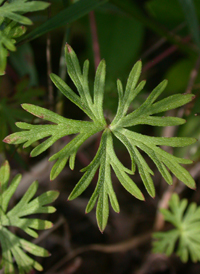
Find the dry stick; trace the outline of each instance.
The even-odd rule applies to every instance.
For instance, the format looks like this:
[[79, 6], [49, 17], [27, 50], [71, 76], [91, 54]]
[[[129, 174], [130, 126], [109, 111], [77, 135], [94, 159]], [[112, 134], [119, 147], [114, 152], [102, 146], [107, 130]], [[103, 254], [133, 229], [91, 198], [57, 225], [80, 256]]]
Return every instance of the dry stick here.
[[168, 207], [168, 203], [171, 197], [174, 192], [177, 185], [177, 181], [176, 177], [173, 177], [173, 185], [168, 186], [166, 190], [163, 194], [161, 199], [158, 204], [156, 216], [154, 224], [154, 231], [158, 231], [162, 229], [164, 225], [164, 221], [163, 216], [160, 212], [160, 208], [166, 208]]
[[67, 221], [62, 217], [61, 216], [55, 224], [54, 224], [52, 228], [46, 231], [42, 232], [38, 238], [33, 240], [32, 242], [35, 244], [38, 244], [39, 243], [46, 238], [54, 231], [57, 229]]
[[90, 24], [92, 39], [93, 49], [94, 55], [95, 69], [97, 68], [99, 63], [100, 63], [101, 58], [100, 57], [100, 51], [98, 39], [96, 23], [94, 11], [91, 11], [89, 14]]
[[[155, 231], [160, 230], [163, 228], [164, 224], [164, 220], [159, 210], [161, 208], [167, 208], [168, 204], [169, 201], [176, 188], [178, 187], [179, 183], [179, 181], [174, 178], [176, 177], [173, 177], [174, 184], [172, 185], [174, 186], [168, 186], [167, 190], [164, 192], [162, 197], [159, 203], [157, 210], [157, 214], [155, 219], [154, 228]], [[190, 74], [190, 79], [189, 77], [188, 85], [186, 89], [185, 93], [191, 93], [192, 89], [200, 68], [200, 54], [195, 64], [195, 65]], [[187, 105], [179, 110], [177, 116], [181, 118], [188, 109], [187, 110]], [[172, 131], [171, 129], [171, 137], [173, 137], [176, 129], [176, 127], [173, 127]]]
[[131, 249], [135, 248], [151, 239], [151, 232], [149, 232], [142, 235], [134, 237], [120, 243], [109, 245], [94, 244], [85, 246], [75, 249], [68, 254], [49, 270], [44, 274], [51, 274], [55, 273], [57, 269], [61, 267], [70, 260], [81, 254], [85, 252], [92, 251], [97, 251], [105, 253], [110, 253], [125, 252]]

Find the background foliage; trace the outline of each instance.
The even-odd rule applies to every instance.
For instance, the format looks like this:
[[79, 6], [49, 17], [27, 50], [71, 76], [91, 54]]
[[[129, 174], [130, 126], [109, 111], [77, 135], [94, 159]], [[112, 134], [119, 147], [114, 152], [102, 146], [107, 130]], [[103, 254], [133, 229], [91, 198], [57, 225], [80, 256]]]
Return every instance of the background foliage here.
[[[143, 68], [140, 80], [148, 79], [144, 89], [131, 104], [131, 110], [137, 109], [145, 100], [156, 85], [166, 78], [169, 83], [160, 99], [179, 93], [192, 93], [197, 96], [192, 102], [177, 110], [170, 110], [165, 114], [186, 119], [187, 123], [178, 127], [159, 128], [148, 125], [136, 125], [134, 131], [150, 136], [177, 137], [191, 137], [199, 139], [200, 131], [199, 122], [199, 65], [199, 35], [200, 5], [198, 0], [189, 1], [185, 0], [146, 0], [142, 1], [132, 0], [112, 0], [108, 1], [94, 0], [52, 0], [42, 4], [42, 1], [9, 0], [11, 1], [0, 1], [0, 62], [1, 72], [0, 85], [0, 132], [1, 140], [16, 130], [15, 122], [20, 121], [42, 125], [41, 121], [22, 110], [19, 104], [28, 103], [39, 105], [68, 118], [89, 121], [85, 114], [62, 96], [58, 90], [52, 86], [47, 75], [52, 72], [61, 77], [74, 90], [74, 85], [67, 76], [64, 58], [64, 46], [67, 41], [75, 50], [82, 66], [84, 59], [90, 59], [89, 83], [93, 83], [96, 64], [104, 58], [107, 65], [107, 73], [104, 100], [105, 119], [112, 120], [117, 110], [118, 99], [115, 79], [119, 78], [125, 87], [129, 72], [136, 61], [142, 59]], [[33, 143], [30, 148], [22, 149], [21, 145], [13, 146], [0, 143], [0, 161], [9, 160], [14, 174], [23, 173], [23, 179], [14, 196], [13, 205], [22, 197], [29, 184], [38, 178], [39, 184], [39, 194], [52, 188], [60, 190], [61, 194], [56, 203], [57, 211], [51, 219], [55, 224], [55, 229], [49, 231], [49, 237], [42, 233], [42, 245], [50, 251], [52, 257], [40, 261], [45, 273], [64, 271], [68, 273], [179, 273], [199, 273], [200, 267], [198, 263], [194, 265], [189, 261], [185, 266], [180, 262], [178, 257], [173, 255], [168, 258], [164, 256], [151, 255], [150, 235], [153, 230], [168, 230], [172, 228], [169, 223], [165, 223], [159, 212], [160, 207], [167, 208], [169, 198], [173, 192], [178, 192], [180, 198], [187, 198], [189, 203], [194, 202], [199, 204], [199, 140], [191, 146], [173, 149], [163, 148], [178, 157], [189, 158], [194, 161], [192, 165], [186, 167], [196, 182], [197, 192], [191, 191], [173, 177], [174, 187], [168, 187], [162, 180], [155, 165], [149, 162], [147, 155], [141, 152], [153, 172], [156, 192], [155, 200], [145, 194], [145, 202], [136, 200], [122, 188], [113, 173], [112, 179], [121, 210], [119, 215], [111, 210], [108, 225], [103, 234], [99, 233], [95, 223], [95, 215], [92, 213], [85, 215], [84, 210], [95, 187], [96, 175], [87, 190], [76, 200], [67, 203], [66, 199], [82, 175], [79, 170], [88, 165], [96, 154], [101, 136], [97, 134], [86, 143], [77, 154], [74, 170], [70, 171], [66, 166], [54, 181], [49, 182], [49, 175], [52, 165], [46, 160], [53, 154], [58, 151], [70, 141], [71, 137], [62, 137], [53, 147], [36, 158], [29, 157], [30, 151], [38, 146], [39, 142]], [[127, 168], [131, 167], [129, 156], [117, 139], [113, 139], [117, 156]], [[40, 10], [32, 9], [10, 9], [18, 3], [24, 7], [29, 4], [40, 6]], [[139, 174], [136, 172], [132, 178], [140, 188], [145, 193]], [[19, 237], [24, 237], [22, 232], [16, 228], [15, 234]]]

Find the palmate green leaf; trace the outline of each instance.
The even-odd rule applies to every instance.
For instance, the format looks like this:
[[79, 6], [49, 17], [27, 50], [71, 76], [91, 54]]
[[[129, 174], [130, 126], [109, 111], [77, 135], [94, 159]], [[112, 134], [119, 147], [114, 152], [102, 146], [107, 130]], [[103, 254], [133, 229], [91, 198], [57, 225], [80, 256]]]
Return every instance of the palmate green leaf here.
[[[24, 147], [28, 147], [38, 140], [46, 139], [34, 148], [31, 153], [31, 156], [37, 156], [51, 146], [55, 141], [67, 135], [77, 134], [62, 150], [51, 156], [50, 161], [56, 160], [50, 175], [51, 180], [55, 179], [65, 166], [68, 160], [70, 168], [74, 169], [75, 158], [79, 148], [90, 136], [96, 133], [102, 133], [99, 147], [94, 158], [88, 166], [82, 169], [83, 175], [69, 196], [69, 200], [75, 199], [88, 187], [98, 169], [99, 169], [98, 179], [96, 187], [90, 199], [86, 208], [86, 213], [90, 212], [97, 202], [96, 214], [97, 222], [100, 230], [103, 231], [107, 223], [109, 212], [109, 201], [114, 211], [119, 212], [119, 205], [112, 185], [111, 176], [112, 170], [124, 188], [134, 196], [140, 200], [144, 200], [144, 196], [129, 175], [134, 174], [137, 168], [148, 193], [153, 197], [155, 196], [155, 190], [152, 178], [153, 172], [148, 165], [141, 150], [152, 159], [161, 174], [168, 184], [172, 184], [171, 172], [180, 180], [191, 188], [195, 188], [195, 182], [187, 170], [181, 165], [193, 163], [188, 159], [184, 159], [173, 156], [159, 147], [164, 146], [181, 147], [190, 145], [197, 141], [193, 138], [176, 137], [170, 138], [146, 136], [127, 129], [129, 127], [140, 124], [145, 124], [155, 126], [165, 126], [180, 125], [186, 122], [185, 120], [177, 117], [167, 117], [155, 116], [159, 113], [182, 106], [192, 100], [194, 96], [190, 94], [185, 95], [179, 94], [168, 97], [159, 101], [156, 100], [164, 90], [167, 84], [166, 80], [159, 84], [152, 92], [144, 103], [137, 109], [130, 113], [128, 113], [129, 106], [142, 89], [146, 81], [137, 84], [141, 71], [142, 64], [139, 60], [134, 66], [129, 75], [125, 89], [124, 90], [120, 80], [117, 81], [117, 86], [119, 98], [119, 102], [117, 112], [112, 122], [108, 125], [103, 113], [103, 101], [106, 65], [104, 60], [101, 61], [96, 72], [93, 92], [89, 91], [88, 78], [89, 62], [85, 61], [82, 70], [75, 53], [71, 47], [67, 44], [65, 50], [68, 73], [77, 90], [77, 94], [62, 80], [54, 74], [51, 74], [51, 78], [55, 85], [63, 94], [83, 111], [92, 121], [79, 121], [65, 118], [61, 116], [43, 108], [28, 104], [23, 104], [22, 107], [30, 113], [51, 123], [40, 125], [33, 125], [21, 122], [16, 125], [24, 131], [12, 134], [4, 139], [4, 142], [12, 144], [19, 144], [24, 143]], [[128, 150], [131, 160], [131, 170], [125, 167], [117, 157], [114, 150], [113, 141], [114, 136], [120, 140]]]
[[55, 208], [51, 206], [47, 206], [48, 204], [53, 202], [58, 196], [58, 191], [49, 191], [35, 198], [33, 198], [38, 188], [38, 184], [35, 180], [18, 203], [13, 208], [8, 211], [9, 202], [20, 183], [21, 177], [19, 174], [15, 176], [9, 185], [8, 185], [10, 174], [10, 169], [7, 161], [0, 167], [0, 183], [1, 181], [0, 190], [0, 240], [2, 252], [2, 258], [1, 265], [4, 269], [4, 273], [15, 274], [14, 261], [16, 261], [20, 273], [29, 273], [34, 268], [39, 271], [43, 270], [42, 266], [32, 258], [25, 253], [27, 252], [36, 256], [46, 257], [50, 255], [47, 250], [36, 245], [13, 234], [7, 227], [10, 226], [18, 227], [34, 238], [38, 237], [36, 230], [41, 230], [51, 228], [53, 224], [50, 221], [27, 217], [28, 215], [42, 213], [51, 213], [55, 212]]
[[[165, 209], [160, 210], [163, 215], [165, 220], [173, 224], [176, 228], [169, 231], [163, 232], [157, 232], [152, 235], [155, 240], [153, 243], [153, 253], [164, 253], [169, 257], [174, 251], [184, 263], [188, 261], [190, 255], [191, 260], [194, 262], [200, 261], [200, 208], [195, 203], [191, 203], [187, 208], [188, 202], [186, 199], [180, 200], [177, 194], [173, 194], [169, 202], [169, 210]], [[178, 245], [176, 249], [177, 240], [178, 241]]]
[[11, 51], [15, 51], [16, 49], [15, 45], [16, 41], [15, 38], [19, 37], [25, 33], [26, 29], [24, 26], [20, 26], [16, 25], [16, 22], [11, 22], [2, 30], [0, 30], [0, 75], [2, 75], [6, 72], [5, 71], [7, 60], [8, 50]]
[[6, 1], [3, 5], [0, 6], [0, 75], [5, 74], [5, 70], [7, 61], [8, 51], [16, 51], [15, 43], [17, 43], [15, 39], [21, 36], [26, 32], [26, 28], [17, 24], [18, 23], [25, 25], [31, 25], [32, 21], [27, 17], [20, 15], [27, 12], [31, 12], [46, 9], [50, 4], [42, 1], [34, 1], [28, 2], [28, 0], [18, 0], [16, 1], [9, 1], [11, 2]]
[[7, 18], [13, 21], [20, 23], [24, 25], [31, 25], [32, 23], [32, 21], [28, 18], [24, 16], [20, 15], [27, 12], [30, 12], [42, 10], [48, 7], [51, 4], [40, 1], [34, 1], [28, 2], [28, 0], [18, 0], [16, 1], [11, 1], [9, 4], [7, 1], [1, 6], [0, 7], [0, 15], [3, 19]]

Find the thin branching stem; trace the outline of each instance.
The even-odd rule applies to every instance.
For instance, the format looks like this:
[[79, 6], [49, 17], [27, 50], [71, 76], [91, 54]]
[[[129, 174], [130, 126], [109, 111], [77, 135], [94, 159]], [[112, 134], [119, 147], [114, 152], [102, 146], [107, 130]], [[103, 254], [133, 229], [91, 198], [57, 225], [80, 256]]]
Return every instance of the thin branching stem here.
[[[155, 66], [157, 64], [161, 62], [161, 61], [169, 56], [178, 50], [178, 47], [175, 45], [172, 46], [168, 48], [168, 49], [164, 51], [160, 54], [156, 56], [153, 60], [150, 60], [145, 66], [144, 64], [143, 71], [144, 72]], [[190, 40], [192, 38], [189, 36], [185, 36], [187, 37], [183, 38], [183, 42], [186, 42]]]
[[161, 24], [155, 21], [147, 16], [140, 10], [138, 6], [134, 6], [132, 2], [130, 6], [127, 2], [128, 1], [115, 0], [111, 0], [112, 3], [125, 12], [129, 15], [137, 19], [143, 24], [153, 31], [159, 35], [159, 36], [164, 37], [171, 43], [179, 47], [180, 50], [190, 55], [196, 56], [199, 50], [196, 48], [191, 48], [191, 46], [187, 44], [183, 44], [179, 37], [176, 36], [171, 33], [161, 26]]
[[[46, 51], [47, 69], [47, 73], [48, 91], [48, 99], [49, 109], [52, 110], [53, 110], [54, 100], [53, 89], [53, 85], [51, 80], [49, 76], [52, 72], [51, 59], [51, 36], [50, 32], [48, 32], [47, 37]], [[51, 6], [49, 6], [48, 9], [48, 18], [52, 17], [51, 16]], [[51, 3], [50, 1], [47, 2]]]
[[98, 38], [96, 22], [95, 18], [95, 14], [94, 11], [91, 11], [89, 14], [90, 24], [92, 40], [94, 56], [95, 69], [97, 69], [97, 68], [99, 64], [101, 59], [100, 54], [100, 50]]
[[151, 239], [151, 232], [147, 232], [147, 233], [137, 236], [135, 236], [125, 241], [118, 243], [110, 245], [94, 244], [86, 246], [83, 246], [79, 248], [73, 250], [63, 258], [44, 274], [51, 274], [55, 273], [55, 271], [62, 267], [64, 264], [73, 259], [79, 255], [83, 253], [91, 251], [95, 251], [105, 253], [112, 253], [125, 252], [129, 250], [133, 249], [145, 243]]
[[[166, 38], [162, 38], [160, 39], [149, 48], [141, 55], [141, 59], [142, 59], [146, 58], [156, 50], [158, 50], [163, 44], [167, 42], [167, 39]], [[186, 26], [185, 22], [184, 22], [180, 24], [171, 31], [171, 32], [175, 34], [177, 32], [181, 30]]]

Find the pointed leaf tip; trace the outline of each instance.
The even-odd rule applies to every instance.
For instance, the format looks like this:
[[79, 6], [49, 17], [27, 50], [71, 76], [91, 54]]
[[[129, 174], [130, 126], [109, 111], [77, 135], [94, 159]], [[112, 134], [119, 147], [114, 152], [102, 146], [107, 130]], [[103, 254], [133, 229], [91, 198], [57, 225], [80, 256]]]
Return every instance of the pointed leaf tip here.
[[11, 135], [9, 135], [3, 139], [3, 142], [6, 143], [10, 144], [16, 141], [18, 138], [16, 137], [11, 138]]
[[3, 163], [3, 166], [9, 166], [9, 164], [7, 160]]
[[196, 98], [198, 96], [194, 95], [192, 96], [192, 100]]
[[188, 186], [189, 188], [195, 191], [197, 190], [196, 183], [194, 184], [196, 185], [189, 187], [191, 186]]
[[169, 80], [165, 79], [160, 83], [164, 83], [162, 84], [166, 86], [165, 87], [167, 86], [168, 82], [168, 81]]
[[21, 106], [23, 108], [27, 105], [32, 105], [27, 103], [22, 103]]
[[65, 46], [67, 49], [68, 53], [71, 53], [72, 52], [72, 48], [67, 42]]
[[9, 143], [8, 139], [8, 135], [7, 137], [5, 137], [2, 141], [5, 143]]
[[27, 111], [27, 107], [32, 105], [33, 104], [24, 103], [20, 105], [22, 106], [21, 107], [25, 110]]

